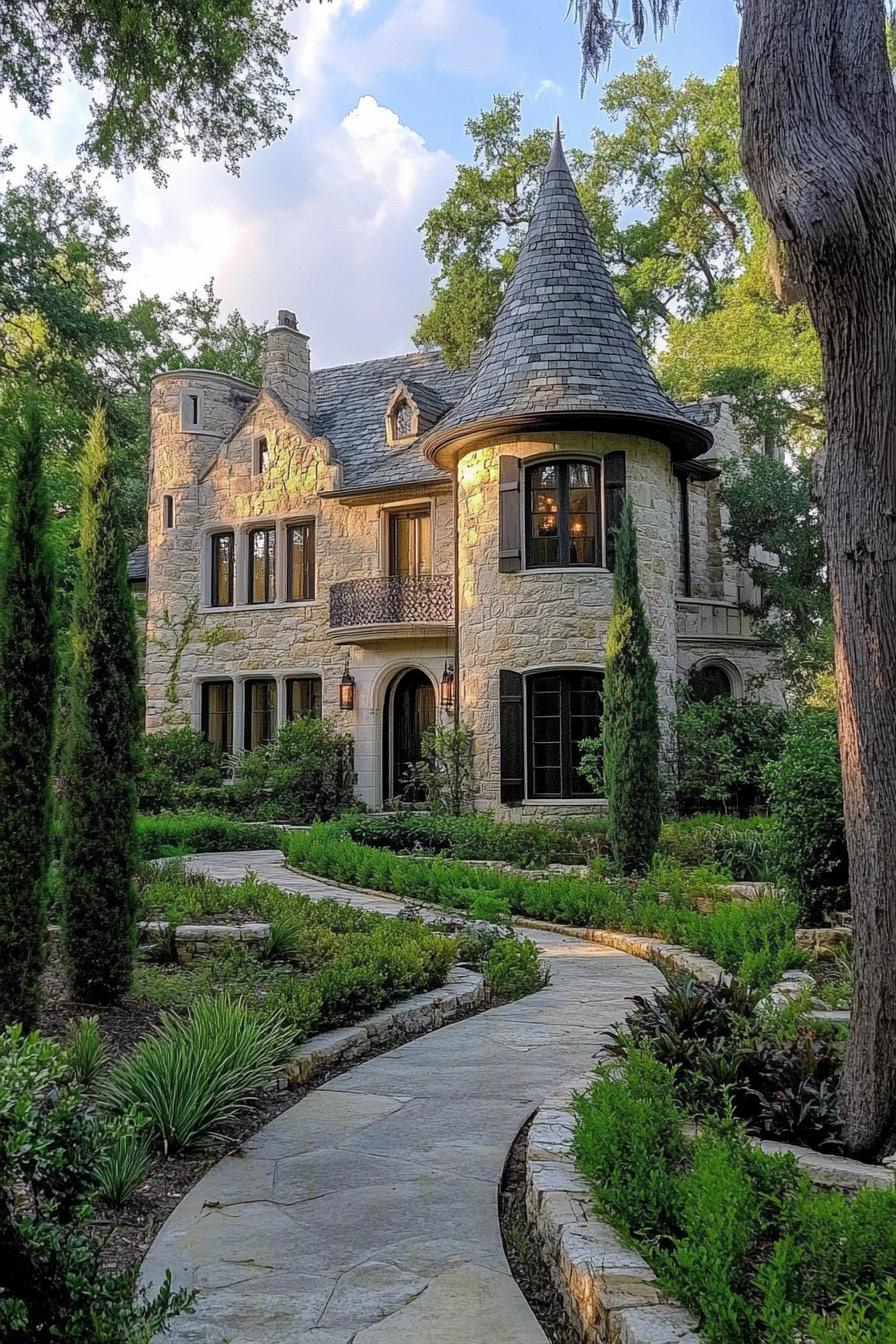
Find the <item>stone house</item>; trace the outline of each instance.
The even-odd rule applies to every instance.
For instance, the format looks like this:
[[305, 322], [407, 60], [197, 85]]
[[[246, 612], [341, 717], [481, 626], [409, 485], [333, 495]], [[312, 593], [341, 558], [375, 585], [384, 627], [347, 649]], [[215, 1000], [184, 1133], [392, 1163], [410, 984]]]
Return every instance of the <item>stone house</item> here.
[[625, 494], [635, 503], [642, 586], [651, 623], [661, 704], [672, 705], [675, 680], [697, 673], [704, 692], [743, 695], [754, 680], [763, 695], [778, 698], [778, 687], [764, 678], [769, 657], [740, 606], [750, 593], [749, 579], [723, 553], [718, 460], [742, 450], [724, 399], [680, 408], [662, 393], [618, 301], [578, 200], [557, 135], [532, 223], [492, 332], [471, 369], [448, 370], [437, 353], [422, 352], [311, 372], [308, 338], [285, 310], [265, 339], [261, 387], [215, 372], [187, 368], [157, 375], [152, 385], [145, 688], [149, 731], [191, 722], [227, 753], [256, 745], [295, 714], [323, 714], [354, 734], [358, 795], [374, 808], [395, 795], [427, 725], [460, 718], [474, 730], [477, 803], [514, 816], [552, 815], [599, 805], [578, 770], [578, 741], [599, 731], [605, 639], [611, 609], [614, 530]]

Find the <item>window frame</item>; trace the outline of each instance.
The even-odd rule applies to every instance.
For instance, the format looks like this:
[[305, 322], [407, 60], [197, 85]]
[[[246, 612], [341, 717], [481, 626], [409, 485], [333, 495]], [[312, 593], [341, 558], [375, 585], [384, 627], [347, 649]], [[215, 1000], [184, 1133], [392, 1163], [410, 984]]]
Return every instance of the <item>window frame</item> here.
[[[284, 525], [286, 588], [285, 601], [290, 602], [313, 602], [316, 598], [316, 538], [317, 532], [316, 519], [291, 520]], [[297, 596], [293, 590], [292, 538], [294, 531], [305, 530], [306, 538], [310, 536], [310, 562], [303, 556], [303, 573], [308, 574], [310, 591]]]
[[[276, 570], [277, 528], [275, 523], [268, 523], [248, 528], [246, 535], [247, 572], [246, 577], [246, 604], [250, 606], [272, 605], [276, 600]], [[258, 535], [267, 538], [263, 556], [262, 597], [255, 597], [255, 539]]]
[[[388, 577], [403, 577], [414, 578], [429, 577], [433, 576], [434, 522], [431, 502], [403, 505], [386, 510], [385, 562], [385, 571]], [[400, 519], [413, 519], [416, 523], [414, 534], [415, 567], [412, 573], [401, 575], [396, 567], [397, 548], [396, 543], [396, 527]], [[422, 569], [419, 564], [422, 553], [420, 521], [425, 518], [428, 522], [429, 544], [428, 569]]]
[[[219, 609], [233, 607], [235, 602], [236, 556], [237, 534], [233, 528], [216, 530], [208, 533], [209, 561], [209, 607]], [[228, 570], [228, 583], [229, 595], [226, 601], [220, 600], [219, 585], [219, 569], [216, 559], [217, 544], [225, 538], [229, 539], [230, 547]]]
[[[590, 570], [607, 568], [606, 517], [603, 461], [601, 457], [581, 456], [560, 456], [553, 454], [524, 462], [524, 488], [521, 492], [524, 518], [524, 554], [526, 570], [538, 571], [551, 570]], [[557, 519], [558, 557], [555, 563], [541, 563], [534, 558], [534, 546], [537, 539], [532, 534], [534, 483], [535, 474], [546, 466], [558, 467], [558, 484], [556, 490], [558, 501]], [[583, 466], [589, 468], [593, 474], [594, 510], [587, 515], [594, 518], [595, 559], [584, 562], [570, 560], [572, 538], [569, 528], [569, 504], [570, 490], [584, 487], [570, 487], [570, 467]]]
[[225, 711], [227, 715], [228, 729], [225, 734], [226, 745], [219, 748], [222, 756], [233, 754], [233, 747], [235, 723], [235, 690], [233, 680], [228, 678], [211, 678], [200, 682], [200, 730], [207, 741], [215, 746], [209, 733], [209, 724], [211, 712], [208, 700], [209, 693], [213, 688], [226, 689], [228, 703]]
[[[572, 679], [594, 678], [597, 701], [597, 726], [594, 736], [599, 736], [603, 713], [603, 669], [591, 667], [538, 668], [524, 674], [524, 739], [526, 771], [526, 799], [535, 802], [588, 803], [600, 800], [600, 794], [589, 789], [573, 789], [573, 782], [578, 771], [574, 763], [574, 745], [583, 738], [573, 739], [570, 700], [573, 692]], [[535, 745], [548, 745], [548, 742], [535, 743], [534, 698], [538, 679], [559, 678], [559, 735], [555, 742], [559, 748], [559, 761], [556, 767], [535, 767]], [[536, 770], [555, 768], [560, 772], [560, 792], [538, 792], [535, 786]]]
[[173, 494], [169, 493], [165, 493], [162, 497], [162, 525], [165, 532], [173, 529], [175, 525], [175, 503]]
[[261, 434], [256, 436], [253, 442], [253, 475], [265, 475], [270, 467], [270, 442], [267, 434]]
[[[243, 708], [243, 723], [242, 727], [243, 749], [248, 751], [272, 741], [278, 726], [278, 703], [277, 680], [274, 676], [246, 677], [242, 682]], [[254, 689], [261, 686], [268, 688], [269, 702], [270, 732], [266, 738], [253, 742], [253, 721], [252, 698]]]
[[[322, 719], [322, 677], [318, 674], [301, 674], [284, 676], [284, 686], [285, 690], [284, 705], [285, 722], [291, 722], [301, 718]], [[292, 687], [302, 684], [311, 688], [311, 707], [308, 712], [301, 714], [293, 714], [292, 709]]]
[[204, 433], [205, 392], [203, 388], [191, 387], [185, 387], [181, 389], [180, 400], [180, 431], [186, 433]]

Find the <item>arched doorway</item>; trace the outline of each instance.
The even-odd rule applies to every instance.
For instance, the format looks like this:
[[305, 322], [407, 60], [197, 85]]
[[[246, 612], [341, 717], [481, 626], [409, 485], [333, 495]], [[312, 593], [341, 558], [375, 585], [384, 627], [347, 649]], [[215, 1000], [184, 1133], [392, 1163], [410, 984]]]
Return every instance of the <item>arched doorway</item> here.
[[383, 727], [384, 799], [403, 797], [405, 801], [420, 801], [414, 797], [408, 798], [402, 782], [409, 768], [420, 759], [422, 738], [425, 730], [435, 724], [435, 691], [429, 677], [418, 669], [409, 669], [397, 675], [391, 684], [386, 699]]

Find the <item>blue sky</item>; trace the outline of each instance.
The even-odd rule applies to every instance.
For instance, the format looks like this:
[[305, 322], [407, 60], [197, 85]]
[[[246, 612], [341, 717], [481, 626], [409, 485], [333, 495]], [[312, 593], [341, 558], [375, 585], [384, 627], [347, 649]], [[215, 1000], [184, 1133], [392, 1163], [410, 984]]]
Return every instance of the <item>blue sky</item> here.
[[[431, 275], [419, 249], [417, 229], [427, 210], [442, 198], [469, 149], [462, 127], [498, 92], [523, 91], [526, 125], [550, 124], [560, 114], [567, 145], [587, 144], [590, 129], [599, 118], [600, 87], [592, 85], [579, 97], [578, 28], [566, 15], [567, 0], [332, 0], [324, 5], [299, 3], [290, 21], [297, 38], [289, 60], [291, 81], [298, 86], [287, 136], [248, 159], [237, 179], [218, 166], [185, 159], [172, 165], [167, 188], [159, 190], [142, 171], [122, 182], [107, 179], [103, 186], [130, 229], [128, 292], [144, 290], [168, 296], [179, 288], [197, 288], [212, 275], [227, 307], [237, 306], [253, 321], [271, 320], [279, 308], [293, 308], [310, 338], [316, 367], [411, 349], [414, 316], [427, 302]], [[692, 72], [711, 77], [736, 56], [737, 23], [732, 0], [683, 0], [681, 17], [658, 45], [649, 40], [637, 53], [618, 45], [605, 79], [633, 66], [639, 54], [653, 49], [678, 79]], [[17, 146], [17, 163], [48, 163], [61, 172], [72, 171], [89, 95], [69, 84], [61, 90], [49, 121], [37, 122], [20, 109], [0, 107], [5, 139]]]

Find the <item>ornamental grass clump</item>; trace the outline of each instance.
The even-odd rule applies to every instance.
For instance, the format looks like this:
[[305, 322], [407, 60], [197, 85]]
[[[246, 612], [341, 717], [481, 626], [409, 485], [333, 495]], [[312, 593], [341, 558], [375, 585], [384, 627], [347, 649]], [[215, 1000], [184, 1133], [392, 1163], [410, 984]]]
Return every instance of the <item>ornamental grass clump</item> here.
[[155, 1141], [165, 1153], [208, 1144], [247, 1108], [253, 1096], [273, 1082], [278, 1064], [286, 1057], [293, 1042], [293, 1033], [278, 1013], [254, 1014], [241, 1002], [223, 995], [198, 999], [187, 1017], [165, 1012], [156, 1030], [111, 1072], [104, 1090], [104, 1100], [111, 1109], [123, 1112], [134, 1106], [147, 1117]]

